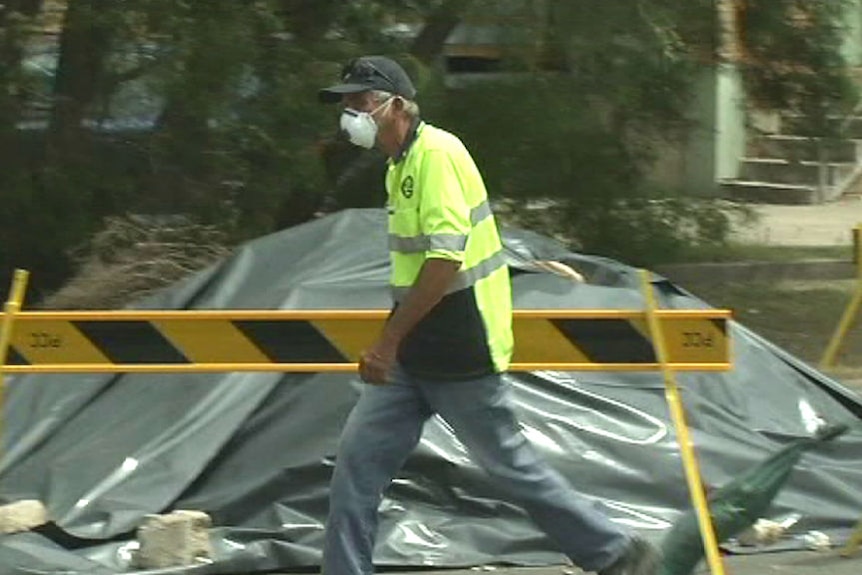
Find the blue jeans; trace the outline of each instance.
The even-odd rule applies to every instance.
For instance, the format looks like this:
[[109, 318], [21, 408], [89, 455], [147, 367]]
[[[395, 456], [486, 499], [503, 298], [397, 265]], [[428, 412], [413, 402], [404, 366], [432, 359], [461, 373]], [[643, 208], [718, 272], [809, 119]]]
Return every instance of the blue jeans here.
[[613, 563], [623, 552], [630, 539], [629, 532], [613, 522], [570, 486], [565, 479], [539, 458], [524, 436], [512, 412], [509, 386], [498, 374], [468, 381], [430, 381], [410, 376], [396, 367], [392, 383], [382, 386], [366, 386], [348, 419], [343, 430], [330, 491], [330, 507], [326, 527], [323, 560], [324, 575], [364, 575], [373, 573], [372, 556], [376, 534], [378, 509], [384, 491], [420, 439], [424, 422], [435, 412], [449, 424], [472, 457], [510, 497], [527, 511], [532, 519], [576, 565], [586, 570], [601, 570]]

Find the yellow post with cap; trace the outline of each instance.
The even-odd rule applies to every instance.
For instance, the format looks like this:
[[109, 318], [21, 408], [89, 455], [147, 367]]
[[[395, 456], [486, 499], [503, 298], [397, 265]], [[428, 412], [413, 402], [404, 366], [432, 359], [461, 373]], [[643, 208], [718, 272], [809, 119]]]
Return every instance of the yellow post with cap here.
[[[852, 231], [853, 243], [853, 259], [857, 272], [856, 288], [852, 297], [840, 320], [835, 332], [829, 342], [820, 363], [821, 369], [826, 369], [834, 366], [838, 352], [847, 334], [858, 315], [859, 310], [862, 305], [862, 224], [858, 224]], [[843, 557], [850, 557], [854, 555], [862, 544], [862, 519], [860, 519], [847, 542], [840, 552]]]
[[855, 290], [848, 305], [843, 314], [835, 331], [828, 344], [820, 363], [821, 369], [826, 369], [834, 366], [837, 355], [846, 336], [857, 316], [862, 302], [862, 223], [853, 228], [853, 257], [857, 270], [857, 281]]
[[4, 312], [0, 326], [0, 456], [3, 448], [2, 441], [4, 435], [2, 431], [4, 408], [4, 388], [5, 384], [4, 377], [4, 370], [12, 337], [12, 332], [16, 313], [20, 310], [24, 297], [29, 275], [26, 270], [16, 269], [12, 280], [9, 297], [4, 306]]
[[851, 557], [857, 553], [862, 543], [862, 519], [860, 519], [847, 542], [840, 552], [842, 557]]

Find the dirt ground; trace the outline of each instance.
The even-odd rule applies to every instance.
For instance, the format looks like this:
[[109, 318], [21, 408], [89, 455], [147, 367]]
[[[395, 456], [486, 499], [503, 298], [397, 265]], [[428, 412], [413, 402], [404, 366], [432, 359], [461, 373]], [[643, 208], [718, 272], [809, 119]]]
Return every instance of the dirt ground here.
[[851, 229], [862, 223], [862, 197], [850, 197], [839, 201], [820, 205], [790, 206], [762, 205], [751, 206], [761, 221], [754, 225], [737, 227], [733, 238], [742, 243], [795, 246], [820, 246], [850, 244], [851, 240]]
[[[856, 287], [856, 280], [785, 280], [774, 282], [761, 280], [732, 282], [717, 284], [708, 281], [690, 282], [682, 286], [716, 307], [731, 309], [736, 320], [812, 365], [819, 366], [823, 354]], [[857, 322], [849, 331], [840, 350], [836, 367], [826, 370], [829, 374], [843, 382], [862, 391], [862, 322]]]
[[[705, 280], [682, 285], [714, 306], [732, 309], [737, 320], [809, 363], [817, 366], [857, 285], [856, 280], [796, 280], [790, 278], [779, 281], [745, 281], [716, 283]], [[782, 206], [764, 205], [752, 206], [760, 220], [751, 226], [740, 225], [734, 232], [734, 241], [746, 244], [780, 246], [848, 246], [848, 255], [852, 244], [851, 229], [862, 223], [862, 199], [849, 198], [838, 202], [809, 206]], [[862, 321], [857, 321], [848, 333], [838, 358], [838, 366], [827, 371], [838, 379], [862, 392]]]

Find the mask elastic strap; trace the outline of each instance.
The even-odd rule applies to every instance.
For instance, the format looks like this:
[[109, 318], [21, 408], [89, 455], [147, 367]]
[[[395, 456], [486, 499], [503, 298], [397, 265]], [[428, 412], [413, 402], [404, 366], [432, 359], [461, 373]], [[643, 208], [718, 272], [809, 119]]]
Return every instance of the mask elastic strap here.
[[387, 106], [390, 105], [393, 100], [394, 100], [395, 96], [393, 95], [388, 98], [388, 99], [375, 109], [368, 114], [373, 117], [374, 116], [382, 109]]

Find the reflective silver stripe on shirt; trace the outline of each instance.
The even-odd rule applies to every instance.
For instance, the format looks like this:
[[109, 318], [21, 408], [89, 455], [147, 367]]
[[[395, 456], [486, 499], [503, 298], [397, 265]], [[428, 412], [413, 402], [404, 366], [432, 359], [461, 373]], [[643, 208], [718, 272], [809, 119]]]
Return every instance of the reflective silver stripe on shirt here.
[[[405, 253], [417, 253], [437, 249], [453, 251], [463, 251], [466, 247], [467, 235], [447, 234], [423, 235], [407, 237], [389, 234], [389, 249], [394, 252]], [[492, 215], [491, 206], [487, 200], [470, 211], [471, 226], [475, 226]]]
[[470, 215], [471, 223], [474, 226], [481, 222], [492, 215], [492, 212], [490, 204], [486, 199], [483, 203], [473, 208]]
[[436, 249], [460, 252], [466, 248], [467, 239], [467, 235], [449, 234], [445, 234], [423, 235], [411, 237], [405, 237], [389, 234], [389, 249], [394, 252], [405, 253], [412, 253], [423, 252]]
[[[470, 269], [458, 272], [451, 286], [448, 288], [446, 293], [449, 294], [471, 287], [481, 280], [489, 276], [507, 263], [503, 250], [500, 250]], [[404, 298], [411, 288], [411, 286], [390, 286], [393, 299], [396, 303], [400, 302]]]

